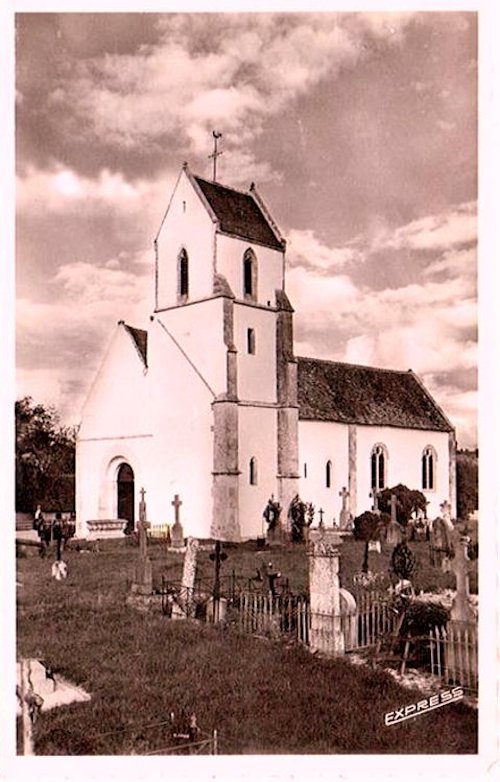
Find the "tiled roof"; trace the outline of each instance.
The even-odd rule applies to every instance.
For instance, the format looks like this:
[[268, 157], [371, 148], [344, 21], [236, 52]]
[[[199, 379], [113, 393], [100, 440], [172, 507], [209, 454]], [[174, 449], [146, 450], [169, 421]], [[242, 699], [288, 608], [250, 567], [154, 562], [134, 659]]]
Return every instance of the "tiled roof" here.
[[147, 347], [148, 335], [147, 331], [129, 326], [130, 325], [123, 323], [124, 327], [130, 335], [141, 358], [146, 368], [148, 366], [147, 361]]
[[308, 358], [298, 358], [298, 390], [299, 416], [300, 420], [324, 421], [442, 431], [452, 431], [451, 425], [413, 371], [403, 372]]
[[283, 245], [256, 201], [251, 194], [245, 193], [223, 186], [218, 183], [210, 182], [195, 176], [194, 179], [211, 207], [218, 221], [222, 232], [238, 236], [252, 242], [260, 243], [277, 250], [283, 250]]

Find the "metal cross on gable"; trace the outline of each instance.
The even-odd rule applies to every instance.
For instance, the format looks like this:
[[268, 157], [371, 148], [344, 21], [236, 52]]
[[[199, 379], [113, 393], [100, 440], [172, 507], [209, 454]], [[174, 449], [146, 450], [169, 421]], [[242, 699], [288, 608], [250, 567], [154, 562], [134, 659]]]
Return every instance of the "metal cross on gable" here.
[[213, 181], [216, 182], [216, 171], [217, 157], [224, 153], [222, 151], [218, 151], [217, 145], [220, 138], [222, 138], [222, 133], [218, 133], [213, 129], [212, 134], [214, 141], [214, 150], [212, 154], [208, 156], [209, 159], [213, 159]]

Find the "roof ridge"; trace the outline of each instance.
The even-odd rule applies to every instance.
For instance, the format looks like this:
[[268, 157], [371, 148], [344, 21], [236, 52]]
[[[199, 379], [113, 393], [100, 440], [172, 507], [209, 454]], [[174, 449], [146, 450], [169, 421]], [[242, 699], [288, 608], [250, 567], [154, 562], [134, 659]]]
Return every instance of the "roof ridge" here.
[[374, 366], [341, 361], [336, 360], [319, 358], [313, 357], [297, 356], [297, 361], [301, 360], [319, 362], [332, 365], [334, 364], [348, 367], [365, 369], [380, 372], [384, 372], [393, 374], [406, 375], [411, 373], [414, 377], [415, 375], [412, 369], [406, 370], [401, 370]]
[[237, 193], [241, 195], [247, 196], [254, 201], [254, 200], [251, 193], [248, 189], [247, 191], [237, 189], [237, 188], [222, 184], [218, 182], [206, 179], [195, 174], [192, 174], [194, 178], [210, 185], [220, 187]]

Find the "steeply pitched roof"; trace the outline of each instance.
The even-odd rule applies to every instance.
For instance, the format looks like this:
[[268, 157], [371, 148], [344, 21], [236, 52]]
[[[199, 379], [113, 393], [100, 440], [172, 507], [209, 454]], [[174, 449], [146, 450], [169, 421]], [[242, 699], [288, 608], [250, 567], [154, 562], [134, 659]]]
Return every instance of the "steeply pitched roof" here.
[[253, 196], [216, 183], [207, 181], [194, 175], [195, 181], [201, 190], [219, 222], [221, 232], [239, 236], [252, 242], [256, 242], [278, 250], [283, 250], [284, 245], [273, 229], [270, 222]]
[[298, 358], [298, 392], [299, 416], [300, 420], [324, 421], [442, 431], [452, 431], [451, 425], [418, 378], [411, 371], [403, 372], [308, 358]]
[[148, 335], [147, 331], [129, 326], [129, 325], [122, 322], [121, 323], [130, 335], [141, 358], [146, 368], [148, 366], [147, 361], [147, 349]]

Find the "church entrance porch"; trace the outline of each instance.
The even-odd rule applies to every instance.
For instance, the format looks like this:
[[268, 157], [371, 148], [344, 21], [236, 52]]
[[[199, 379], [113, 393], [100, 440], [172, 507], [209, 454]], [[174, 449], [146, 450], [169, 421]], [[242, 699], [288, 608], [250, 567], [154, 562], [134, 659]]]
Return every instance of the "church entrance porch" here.
[[133, 532], [135, 525], [135, 508], [134, 485], [134, 472], [128, 463], [122, 463], [119, 468], [117, 476], [117, 512], [118, 518], [127, 520], [127, 524], [124, 531], [127, 533]]

